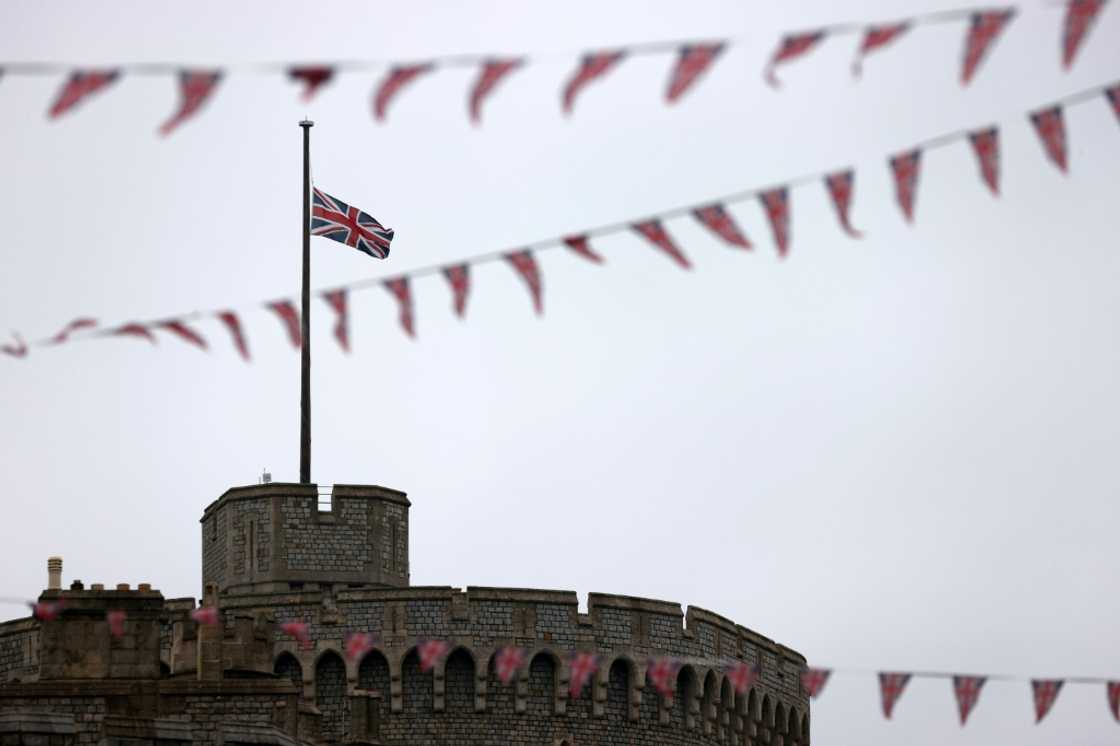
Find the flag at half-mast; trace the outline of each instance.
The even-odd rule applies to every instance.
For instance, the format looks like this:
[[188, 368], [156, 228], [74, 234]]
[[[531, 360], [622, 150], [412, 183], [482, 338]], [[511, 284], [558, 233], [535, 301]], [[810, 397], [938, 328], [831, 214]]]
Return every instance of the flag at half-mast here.
[[341, 242], [375, 258], [384, 259], [389, 255], [391, 242], [394, 236], [394, 231], [384, 227], [372, 216], [314, 187], [312, 203], [311, 234], [326, 237]]

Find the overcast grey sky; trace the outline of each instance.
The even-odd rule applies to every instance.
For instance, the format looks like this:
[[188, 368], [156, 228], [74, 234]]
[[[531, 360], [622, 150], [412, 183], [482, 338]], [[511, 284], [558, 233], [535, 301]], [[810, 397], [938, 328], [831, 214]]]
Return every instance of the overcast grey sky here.
[[[963, 23], [923, 27], [869, 60], [858, 84], [848, 72], [856, 37], [837, 38], [783, 72], [780, 93], [765, 87], [760, 72], [781, 31], [958, 7], [959, 2], [601, 2], [221, 3], [6, 3], [0, 30], [3, 58], [97, 64], [155, 60], [214, 65], [479, 52], [560, 52], [669, 38], [744, 37], [676, 107], [662, 103], [670, 57], [633, 58], [584, 93], [571, 120], [559, 115], [559, 91], [577, 56], [560, 53], [511, 76], [486, 104], [481, 129], [466, 122], [467, 68], [437, 73], [410, 87], [378, 126], [368, 112], [380, 69], [343, 75], [306, 106], [282, 75], [230, 74], [207, 109], [165, 142], [153, 133], [178, 100], [170, 78], [130, 77], [55, 123], [44, 118], [61, 78], [9, 76], [0, 81], [3, 250], [0, 327], [40, 338], [81, 314], [110, 323], [240, 305], [255, 360], [243, 365], [216, 321], [197, 326], [212, 342], [208, 355], [164, 336], [156, 348], [132, 339], [77, 343], [0, 363], [3, 471], [8, 505], [0, 533], [4, 596], [34, 597], [45, 584], [45, 557], [64, 554], [67, 581], [152, 583], [170, 597], [198, 594], [201, 509], [228, 487], [255, 482], [264, 466], [282, 481], [298, 477], [298, 360], [275, 318], [251, 305], [298, 291], [300, 117], [311, 116], [316, 182], [398, 230], [385, 264], [319, 238], [312, 244], [315, 287], [494, 251], [848, 163], [858, 167], [853, 222], [868, 234], [861, 242], [845, 238], [819, 185], [793, 192], [792, 255], [780, 263], [757, 203], [732, 208], [757, 249], [736, 253], [684, 218], [667, 225], [696, 266], [687, 274], [633, 235], [600, 239], [604, 267], [556, 251], [542, 255], [546, 315], [534, 318], [523, 284], [501, 263], [478, 268], [465, 322], [453, 317], [446, 282], [435, 276], [416, 282], [417, 341], [399, 332], [393, 299], [378, 287], [352, 297], [352, 355], [332, 343], [328, 307], [314, 306], [315, 480], [399, 487], [411, 496], [413, 583], [527, 586], [636, 594], [711, 608], [803, 652], [817, 666], [1120, 678], [1116, 473], [1120, 253], [1115, 242], [1120, 126], [1101, 99], [1066, 111], [1072, 166], [1068, 178], [1048, 163], [1023, 113], [1058, 96], [1120, 78], [1120, 8], [1106, 8], [1069, 74], [1057, 64], [1061, 9], [1034, 1], [1012, 22], [967, 90], [958, 85]], [[817, 743], [1102, 744], [1120, 732], [1107, 710], [1103, 685], [1068, 685], [1047, 720], [1035, 727], [1028, 683], [989, 683], [963, 731], [947, 681], [915, 680], [885, 723], [873, 674], [837, 673], [812, 711]], [[901, 220], [884, 158], [933, 134], [1000, 123], [1004, 189], [997, 200], [986, 192], [967, 143], [930, 152], [923, 162], [914, 227]]]

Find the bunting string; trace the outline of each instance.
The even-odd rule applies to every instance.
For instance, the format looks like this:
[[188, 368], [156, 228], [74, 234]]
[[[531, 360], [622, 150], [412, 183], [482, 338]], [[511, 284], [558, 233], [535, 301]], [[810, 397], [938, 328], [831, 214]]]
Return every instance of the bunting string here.
[[[686, 216], [698, 221], [722, 242], [735, 251], [753, 251], [754, 245], [729, 212], [728, 205], [757, 200], [769, 224], [778, 256], [785, 259], [792, 247], [791, 191], [814, 182], [822, 184], [835, 210], [840, 227], [847, 236], [858, 239], [863, 233], [852, 226], [850, 215], [856, 171], [850, 166], [807, 174], [779, 184], [746, 190], [639, 218], [583, 229], [509, 250], [481, 254], [447, 263], [423, 267], [386, 277], [370, 278], [316, 291], [335, 313], [334, 337], [345, 352], [350, 346], [347, 293], [375, 286], [382, 286], [397, 300], [400, 326], [411, 338], [416, 336], [412, 281], [436, 273], [443, 275], [452, 294], [452, 308], [457, 316], [465, 317], [474, 266], [497, 261], [507, 263], [526, 287], [536, 314], [543, 314], [543, 276], [535, 254], [560, 247], [588, 262], [604, 265], [605, 260], [591, 239], [631, 232], [683, 269], [690, 269], [691, 262], [668, 231], [667, 222]], [[145, 322], [133, 321], [106, 328], [88, 317], [77, 318], [52, 335], [29, 344], [13, 331], [12, 342], [0, 346], [0, 353], [13, 358], [26, 358], [30, 347], [55, 347], [71, 340], [111, 337], [134, 337], [156, 344], [156, 331], [165, 332], [204, 351], [208, 343], [189, 323], [217, 317], [228, 331], [239, 354], [248, 362], [250, 349], [235, 309], [223, 308]], [[997, 126], [952, 131], [923, 141], [887, 158], [897, 201], [906, 222], [915, 222], [922, 157], [927, 151], [966, 141], [977, 158], [979, 177], [993, 195], [999, 195], [1000, 160]], [[1069, 171], [1067, 136], [1062, 113], [1066, 108], [1103, 98], [1120, 122], [1120, 81], [1071, 94], [1027, 114], [1038, 135], [1045, 156], [1064, 172]], [[302, 346], [300, 314], [293, 299], [277, 299], [262, 304], [278, 318], [293, 348]]]
[[[683, 39], [631, 44], [574, 52], [523, 54], [454, 54], [407, 61], [382, 59], [346, 60], [312, 63], [265, 63], [219, 67], [174, 63], [138, 63], [93, 67], [63, 63], [14, 61], [0, 64], [0, 75], [66, 75], [48, 111], [49, 119], [57, 119], [101, 95], [125, 76], [172, 76], [177, 82], [181, 104], [157, 130], [162, 137], [170, 134], [203, 109], [216, 93], [222, 78], [233, 71], [261, 74], [283, 74], [302, 87], [301, 100], [311, 100], [340, 73], [386, 70], [372, 93], [371, 111], [376, 122], [386, 121], [391, 102], [426, 76], [443, 69], [470, 67], [478, 70], [467, 97], [468, 116], [473, 125], [481, 122], [483, 102], [498, 90], [502, 82], [531, 63], [576, 54], [578, 63], [561, 89], [560, 103], [563, 114], [572, 114], [578, 96], [592, 83], [602, 80], [628, 58], [646, 55], [675, 56], [665, 91], [666, 104], [674, 104], [693, 88], [729, 46], [746, 44], [747, 36], [700, 40]], [[968, 86], [1005, 31], [1022, 10], [1020, 6], [986, 7], [982, 6], [914, 15], [889, 21], [843, 23], [783, 34], [766, 64], [762, 77], [774, 88], [780, 87], [776, 69], [809, 55], [829, 38], [856, 35], [861, 37], [852, 62], [852, 75], [860, 75], [867, 56], [880, 53], [922, 25], [963, 23], [965, 32], [961, 60], [960, 84]], [[1060, 64], [1068, 70], [1109, 0], [1061, 0], [1041, 7], [1065, 9], [1059, 36]]]

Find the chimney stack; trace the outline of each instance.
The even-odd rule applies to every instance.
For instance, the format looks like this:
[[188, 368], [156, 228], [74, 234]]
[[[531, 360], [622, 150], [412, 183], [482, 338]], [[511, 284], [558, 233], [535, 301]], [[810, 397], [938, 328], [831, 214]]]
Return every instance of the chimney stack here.
[[55, 556], [48, 558], [47, 562], [48, 574], [48, 590], [61, 590], [62, 570], [62, 565], [63, 561], [61, 557]]

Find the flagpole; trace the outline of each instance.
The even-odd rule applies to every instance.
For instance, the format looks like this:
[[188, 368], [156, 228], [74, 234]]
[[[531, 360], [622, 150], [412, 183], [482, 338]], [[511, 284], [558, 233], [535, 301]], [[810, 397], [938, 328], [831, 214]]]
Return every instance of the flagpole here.
[[298, 124], [303, 130], [302, 256], [301, 363], [300, 471], [300, 484], [307, 484], [311, 483], [311, 407], [310, 384], [310, 224], [311, 185], [310, 178], [309, 133], [314, 123], [305, 119]]

